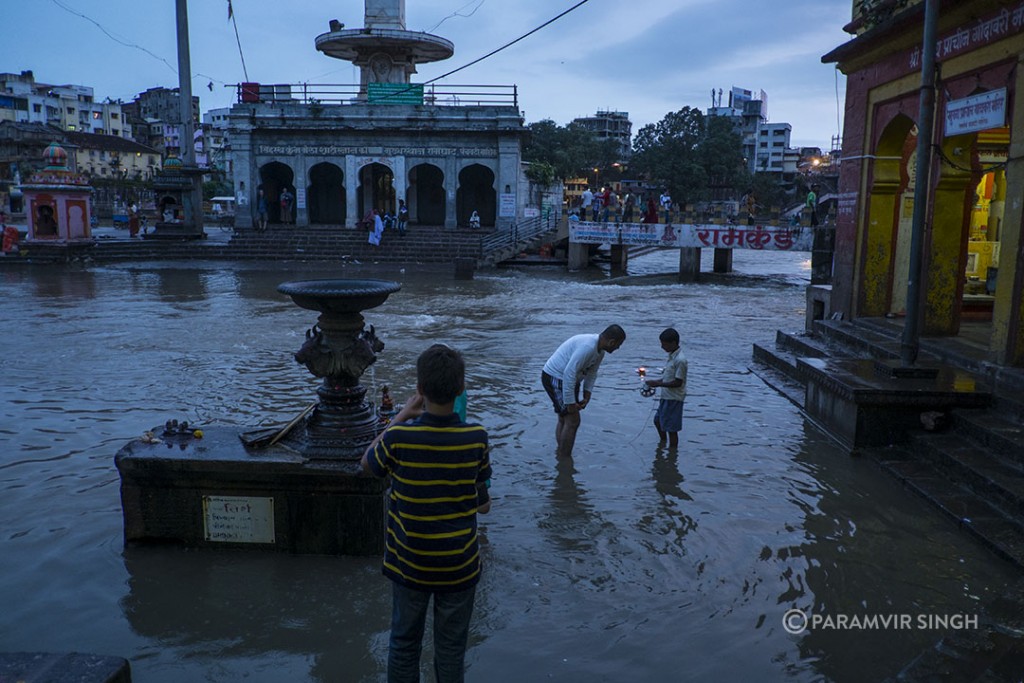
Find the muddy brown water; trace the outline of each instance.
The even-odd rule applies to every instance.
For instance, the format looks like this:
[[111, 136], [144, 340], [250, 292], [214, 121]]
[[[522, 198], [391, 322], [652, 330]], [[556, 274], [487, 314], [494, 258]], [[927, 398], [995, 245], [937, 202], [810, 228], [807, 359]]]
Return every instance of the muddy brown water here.
[[[803, 255], [736, 252], [736, 275], [688, 285], [670, 284], [676, 253], [658, 252], [633, 260], [630, 279], [613, 280], [599, 270], [573, 276], [557, 269], [480, 272], [473, 281], [454, 281], [447, 269], [371, 265], [170, 263], [0, 270], [3, 316], [0, 379], [0, 651], [82, 651], [127, 657], [137, 683], [195, 681], [384, 681], [391, 593], [376, 558], [299, 557], [266, 553], [123, 546], [118, 477], [112, 455], [128, 440], [172, 417], [203, 425], [268, 425], [287, 421], [311, 401], [316, 382], [291, 356], [316, 318], [275, 291], [281, 281], [322, 277], [378, 277], [401, 281], [403, 290], [366, 315], [387, 346], [364, 379], [374, 393], [386, 382], [398, 400], [413, 387], [415, 354], [437, 339], [457, 346], [467, 355], [471, 417], [488, 426], [494, 448], [493, 512], [482, 520], [485, 567], [471, 633], [467, 680], [499, 683], [524, 681], [877, 680], [894, 674], [944, 632], [917, 627], [919, 615], [973, 615], [1018, 574], [866, 460], [844, 456], [789, 403], [749, 371], [752, 343], [771, 344], [776, 329], [800, 330], [808, 266]], [[606, 360], [579, 435], [573, 463], [555, 463], [552, 413], [538, 382], [541, 365], [563, 338], [613, 322], [624, 325], [628, 341]], [[661, 449], [650, 421], [655, 400], [641, 397], [635, 367], [661, 364], [657, 334], [668, 324], [679, 328], [691, 369], [680, 451]], [[912, 615], [914, 628], [818, 628], [791, 635], [782, 618], [793, 607], [809, 615]]]

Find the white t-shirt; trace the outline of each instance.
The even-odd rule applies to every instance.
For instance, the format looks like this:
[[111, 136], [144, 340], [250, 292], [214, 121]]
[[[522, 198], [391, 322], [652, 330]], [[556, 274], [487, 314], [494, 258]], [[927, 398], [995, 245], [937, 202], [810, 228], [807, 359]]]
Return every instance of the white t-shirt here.
[[592, 192], [588, 189], [583, 192], [581, 196], [581, 206], [585, 207], [589, 207], [591, 204], [594, 196]]
[[599, 334], [580, 334], [572, 337], [561, 344], [544, 365], [543, 371], [552, 377], [562, 381], [563, 402], [566, 406], [575, 403], [575, 385], [580, 382], [583, 392], [591, 392], [596, 380], [598, 369], [605, 355], [605, 351], [598, 351]]

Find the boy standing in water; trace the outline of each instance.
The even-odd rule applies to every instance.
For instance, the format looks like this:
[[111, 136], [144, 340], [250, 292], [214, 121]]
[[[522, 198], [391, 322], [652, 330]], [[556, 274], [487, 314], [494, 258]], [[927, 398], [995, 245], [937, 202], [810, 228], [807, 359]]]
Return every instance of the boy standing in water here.
[[667, 435], [669, 447], [674, 449], [678, 447], [678, 435], [682, 425], [683, 404], [686, 394], [688, 363], [681, 351], [678, 332], [673, 328], [666, 328], [659, 336], [662, 349], [670, 354], [661, 378], [645, 380], [648, 386], [661, 388], [661, 396], [654, 420], [654, 424], [658, 432], [660, 443], [664, 443]]
[[393, 583], [393, 601], [388, 663], [388, 683], [418, 682], [421, 646], [429, 604], [433, 598], [434, 670], [438, 683], [463, 682], [464, 659], [477, 584], [481, 569], [477, 531], [477, 513], [486, 513], [491, 506], [485, 483], [491, 477], [487, 433], [481, 425], [464, 423], [452, 410], [456, 398], [464, 389], [464, 362], [460, 352], [438, 343], [422, 353], [417, 360], [417, 392], [368, 448], [361, 460], [363, 471], [378, 477], [392, 476], [388, 499], [387, 526], [383, 572]]

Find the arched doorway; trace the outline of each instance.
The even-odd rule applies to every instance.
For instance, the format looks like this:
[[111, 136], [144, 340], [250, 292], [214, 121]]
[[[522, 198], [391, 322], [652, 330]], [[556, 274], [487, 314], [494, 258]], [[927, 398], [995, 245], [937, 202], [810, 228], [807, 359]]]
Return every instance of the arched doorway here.
[[371, 163], [359, 170], [359, 185], [357, 191], [357, 213], [361, 219], [372, 208], [377, 210], [379, 214], [388, 213], [395, 214], [397, 205], [393, 171], [387, 166], [379, 163]]
[[411, 168], [409, 175], [410, 189], [408, 199], [411, 218], [418, 224], [444, 226], [446, 217], [446, 199], [444, 185], [444, 175], [441, 169], [434, 165], [424, 163]]
[[268, 223], [281, 223], [281, 217], [280, 196], [283, 190], [287, 187], [294, 197], [294, 173], [290, 167], [283, 163], [274, 161], [268, 163], [259, 168], [260, 180], [260, 185], [258, 189], [263, 189], [268, 205]]
[[[909, 272], [909, 255], [903, 264], [896, 264], [900, 241], [900, 217], [904, 214], [911, 216], [913, 211], [912, 192], [906, 193], [910, 180], [908, 166], [916, 138], [916, 128], [913, 120], [899, 113], [885, 127], [877, 143], [867, 204], [867, 215], [864, 225], [862, 275], [859, 296], [859, 314], [863, 316], [882, 316], [889, 312], [893, 301], [899, 297], [892, 294], [898, 277], [902, 278], [902, 299], [906, 298], [906, 279]], [[904, 251], [909, 254], [909, 231], [905, 236], [907, 247]], [[901, 276], [896, 275], [897, 271], [903, 272]], [[909, 196], [909, 202], [902, 200]]]
[[346, 194], [344, 184], [344, 173], [337, 165], [327, 162], [315, 164], [309, 171], [309, 183], [307, 195], [309, 218], [310, 224], [344, 224], [346, 215]]
[[497, 199], [494, 184], [495, 177], [492, 170], [482, 164], [472, 164], [461, 170], [458, 177], [459, 185], [456, 197], [456, 209], [458, 226], [468, 226], [471, 214], [474, 210], [478, 212], [482, 227], [494, 227], [496, 220]]

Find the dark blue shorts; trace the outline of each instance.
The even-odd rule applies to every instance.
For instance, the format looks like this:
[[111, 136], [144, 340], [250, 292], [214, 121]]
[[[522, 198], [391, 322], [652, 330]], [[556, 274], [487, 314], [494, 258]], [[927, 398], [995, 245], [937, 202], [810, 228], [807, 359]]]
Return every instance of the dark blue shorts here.
[[656, 414], [656, 419], [662, 432], [672, 433], [681, 431], [682, 423], [683, 405], [683, 401], [660, 399]]

